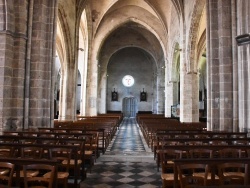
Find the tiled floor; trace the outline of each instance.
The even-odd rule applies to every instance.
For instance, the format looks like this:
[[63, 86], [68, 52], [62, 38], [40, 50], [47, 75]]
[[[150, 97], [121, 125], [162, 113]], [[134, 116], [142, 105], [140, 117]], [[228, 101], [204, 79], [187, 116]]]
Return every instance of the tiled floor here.
[[134, 118], [125, 118], [123, 121], [118, 133], [118, 134], [115, 139], [114, 143], [113, 143], [110, 151], [113, 152], [141, 152], [145, 151], [145, 149], [142, 140], [140, 136], [139, 131]]
[[134, 118], [125, 118], [117, 134], [111, 143], [104, 155], [100, 156], [92, 169], [92, 172], [87, 174], [87, 178], [81, 183], [80, 187], [83, 188], [147, 188], [157, 188], [162, 186], [161, 177], [161, 172], [157, 172], [156, 163], [153, 158], [153, 153], [147, 146], [143, 137]]
[[116, 188], [114, 187], [121, 188], [132, 188], [136, 187], [141, 188], [156, 188], [161, 187], [162, 184], [160, 178], [160, 174], [155, 167], [155, 163], [131, 162], [101, 162], [96, 163], [93, 169], [92, 173], [87, 175], [87, 179], [81, 183], [81, 188]]

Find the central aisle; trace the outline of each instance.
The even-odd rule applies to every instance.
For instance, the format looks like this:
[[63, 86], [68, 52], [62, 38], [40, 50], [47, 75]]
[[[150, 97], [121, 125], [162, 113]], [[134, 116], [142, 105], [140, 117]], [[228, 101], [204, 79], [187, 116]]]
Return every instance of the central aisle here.
[[124, 118], [116, 135], [113, 139], [105, 154], [100, 156], [97, 160], [92, 169], [92, 173], [88, 173], [86, 179], [81, 184], [81, 188], [136, 188], [134, 187], [143, 188], [157, 188], [162, 186], [161, 175], [161, 171], [157, 173], [156, 162], [153, 157], [153, 153], [146, 143], [142, 135], [138, 125], [135, 118]]
[[127, 153], [134, 152], [141, 152], [145, 151], [145, 150], [141, 137], [139, 133], [139, 129], [137, 126], [137, 124], [135, 118], [124, 118], [120, 126], [119, 132], [118, 133], [112, 146], [110, 151], [113, 152], [129, 152]]
[[115, 136], [111, 142], [104, 155], [100, 157], [100, 160], [105, 161], [124, 161], [143, 162], [141, 161], [150, 162], [154, 162], [153, 155], [152, 151], [151, 150], [146, 143], [146, 142], [140, 130], [135, 118], [124, 118], [120, 126], [120, 127]]

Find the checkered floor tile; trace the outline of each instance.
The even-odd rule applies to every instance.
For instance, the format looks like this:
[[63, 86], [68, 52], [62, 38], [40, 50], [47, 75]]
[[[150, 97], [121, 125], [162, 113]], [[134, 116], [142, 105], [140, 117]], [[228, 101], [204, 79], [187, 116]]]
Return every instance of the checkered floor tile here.
[[86, 179], [81, 184], [81, 188], [136, 188], [134, 187], [143, 188], [158, 188], [162, 186], [162, 183], [160, 177], [161, 172], [157, 172], [156, 165], [153, 163], [128, 162], [127, 162], [97, 162], [94, 166], [91, 174], [88, 174]]
[[161, 174], [161, 169], [159, 173], [156, 167], [156, 163], [153, 158], [153, 154], [150, 148], [146, 144], [145, 140], [142, 135], [135, 118], [124, 118], [123, 122], [121, 123], [120, 128], [104, 155], [101, 155], [97, 160], [92, 169], [92, 173], [87, 173], [87, 178], [80, 183], [80, 188], [157, 188], [162, 187]]

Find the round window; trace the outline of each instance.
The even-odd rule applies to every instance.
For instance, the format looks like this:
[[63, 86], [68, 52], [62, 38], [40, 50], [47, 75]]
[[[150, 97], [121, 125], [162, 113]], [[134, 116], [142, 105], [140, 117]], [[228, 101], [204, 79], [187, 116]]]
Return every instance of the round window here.
[[134, 78], [130, 75], [127, 75], [123, 77], [122, 82], [125, 87], [129, 87], [133, 86], [134, 82]]

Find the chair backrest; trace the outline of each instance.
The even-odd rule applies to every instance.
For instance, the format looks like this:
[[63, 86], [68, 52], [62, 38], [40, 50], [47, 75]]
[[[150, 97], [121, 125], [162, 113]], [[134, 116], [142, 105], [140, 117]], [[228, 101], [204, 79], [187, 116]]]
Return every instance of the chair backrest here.
[[208, 165], [204, 164], [183, 164], [181, 165], [177, 165], [178, 174], [180, 181], [181, 188], [185, 188], [189, 187], [193, 185], [198, 186], [205, 186], [207, 185], [208, 171], [209, 173]]
[[248, 164], [246, 164], [238, 162], [234, 162], [230, 163], [223, 163], [218, 166], [218, 171], [220, 180], [220, 184], [223, 185], [227, 184], [228, 185], [240, 185], [240, 184], [244, 185], [248, 185]]
[[189, 157], [192, 158], [213, 158], [213, 150], [209, 149], [191, 149], [193, 150], [189, 150]]
[[12, 183], [12, 181], [14, 170], [15, 165], [11, 163], [7, 162], [0, 162], [0, 180], [1, 180], [0, 187], [2, 187], [1, 185], [8, 186], [6, 187], [11, 187]]
[[[32, 164], [28, 165], [24, 165], [23, 167], [24, 175], [24, 187], [27, 188], [31, 186], [36, 186], [46, 185], [47, 187], [48, 188], [53, 188], [53, 187], [55, 180], [55, 166], [44, 164]], [[34, 177], [31, 177], [27, 176], [27, 171], [29, 170], [37, 170], [39, 171], [39, 175]], [[50, 178], [42, 176], [45, 174], [49, 172], [51, 172], [49, 177]]]
[[0, 157], [10, 157], [14, 155], [14, 148], [10, 146], [0, 146]]
[[21, 157], [25, 158], [40, 159], [42, 157], [43, 153], [43, 148], [39, 147], [36, 147], [32, 146], [30, 147], [23, 147], [21, 150]]
[[77, 152], [79, 160], [80, 159], [83, 157], [85, 149], [85, 141], [81, 140], [68, 140], [67, 143], [67, 145], [78, 146], [79, 146], [79, 150]]
[[63, 148], [59, 147], [57, 148], [51, 148], [49, 151], [50, 159], [54, 159], [58, 161], [58, 171], [68, 172], [69, 170], [70, 165], [70, 161], [72, 157], [72, 149], [68, 148]]
[[241, 154], [242, 155], [241, 149], [235, 148], [225, 148], [218, 151], [218, 153], [220, 158], [241, 158]]
[[183, 158], [183, 151], [181, 150], [167, 150], [167, 152], [164, 152], [160, 153], [160, 159], [162, 168], [162, 172], [164, 173], [167, 171], [165, 170], [173, 169], [173, 164], [174, 166], [173, 160], [175, 159], [179, 159]]

